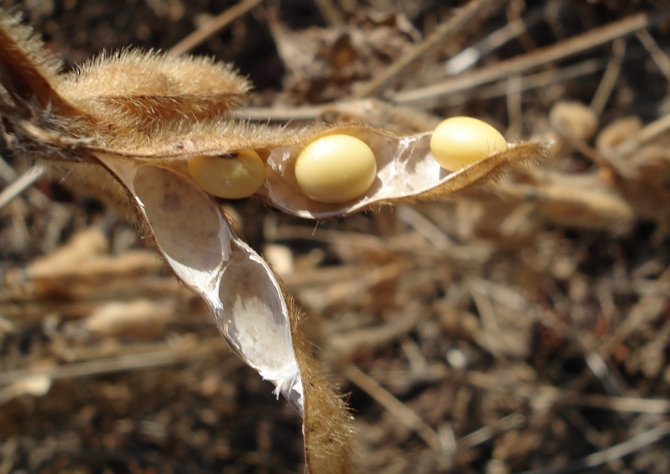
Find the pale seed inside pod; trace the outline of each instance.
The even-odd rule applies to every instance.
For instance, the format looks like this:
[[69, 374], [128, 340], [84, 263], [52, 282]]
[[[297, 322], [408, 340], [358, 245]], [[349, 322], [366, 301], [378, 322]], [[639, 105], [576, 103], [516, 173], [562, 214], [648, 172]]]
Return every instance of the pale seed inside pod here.
[[480, 120], [469, 117], [454, 117], [445, 120], [436, 127], [431, 138], [430, 145], [431, 151], [435, 158], [442, 167], [451, 171], [456, 171], [470, 164], [494, 154], [507, 150], [507, 143], [502, 134], [490, 125]]
[[361, 140], [349, 135], [335, 134], [318, 138], [306, 146], [297, 157], [295, 167], [295, 175], [298, 185], [303, 193], [312, 200], [323, 203], [338, 203], [348, 201], [360, 197], [369, 189], [375, 179], [377, 171], [375, 155], [369, 146]]
[[265, 180], [266, 173], [264, 164], [258, 153], [253, 150], [243, 150], [232, 154], [223, 156], [198, 156], [188, 160], [188, 169], [193, 180], [198, 186], [211, 195], [227, 199], [239, 199], [249, 197], [261, 188]]

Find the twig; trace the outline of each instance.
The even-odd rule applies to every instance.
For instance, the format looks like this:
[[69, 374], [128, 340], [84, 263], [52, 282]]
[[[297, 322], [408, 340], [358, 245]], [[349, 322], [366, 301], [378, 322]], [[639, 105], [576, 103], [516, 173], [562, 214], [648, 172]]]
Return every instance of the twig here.
[[404, 336], [413, 330], [421, 320], [424, 315], [420, 308], [408, 307], [404, 315], [385, 324], [371, 327], [353, 330], [340, 334], [332, 335], [329, 339], [328, 343], [323, 352], [323, 358], [327, 360], [350, 360], [356, 352], [365, 347], [375, 348], [376, 347], [382, 347], [387, 344]]
[[635, 452], [647, 446], [655, 443], [670, 435], [670, 423], [665, 423], [657, 427], [619, 444], [590, 455], [580, 460], [570, 462], [562, 466], [544, 468], [527, 471], [519, 474], [565, 474], [573, 472], [581, 472], [623, 457], [627, 455]]
[[439, 435], [417, 415], [414, 411], [410, 409], [353, 364], [346, 367], [344, 371], [345, 376], [364, 391], [387, 410], [396, 416], [398, 420], [406, 426], [414, 431], [434, 450], [439, 452], [442, 451], [442, 447]]
[[329, 25], [335, 27], [339, 27], [345, 25], [345, 21], [334, 4], [333, 4], [332, 0], [314, 0], [314, 1], [320, 12], [326, 21]]
[[[352, 107], [358, 102], [354, 100], [340, 103], [322, 105], [295, 107], [248, 107], [233, 112], [237, 118], [261, 121], [307, 121], [317, 119], [327, 108], [338, 107]], [[535, 89], [592, 74], [602, 69], [606, 63], [601, 59], [590, 59], [579, 63], [556, 70], [547, 71], [523, 77], [521, 79], [519, 92]], [[455, 95], [449, 98], [448, 105], [459, 105], [474, 100], [483, 100], [506, 95], [508, 88], [507, 79], [478, 90], [476, 96], [464, 95]]]
[[495, 357], [502, 360], [506, 359], [504, 345], [496, 335], [500, 334], [501, 330], [500, 326], [496, 317], [495, 310], [488, 293], [485, 287], [480, 279], [474, 279], [470, 285], [470, 294], [481, 319], [483, 328], [483, 336], [478, 343], [483, 343], [483, 347]]
[[440, 229], [427, 218], [413, 207], [405, 205], [400, 205], [396, 211], [397, 218], [413, 228], [437, 249], [448, 252], [452, 252], [456, 249], [457, 245]]
[[211, 36], [219, 32], [235, 20], [245, 14], [253, 8], [260, 4], [264, 0], [244, 0], [239, 3], [229, 8], [205, 24], [183, 39], [171, 48], [168, 54], [175, 56], [183, 54], [195, 48], [204, 42]]
[[654, 14], [638, 13], [617, 21], [533, 52], [504, 61], [490, 67], [484, 68], [474, 72], [445, 80], [429, 86], [408, 91], [399, 92], [391, 95], [391, 100], [397, 103], [408, 104], [443, 96], [451, 94], [500, 79], [533, 68], [586, 51], [613, 40], [630, 34], [638, 30], [658, 24], [670, 16], [670, 12], [666, 11]]
[[19, 195], [43, 175], [45, 171], [45, 167], [41, 164], [36, 164], [14, 181], [0, 193], [0, 209], [13, 199]]
[[601, 450], [609, 447], [609, 441], [606, 436], [605, 436], [596, 429], [593, 426], [586, 418], [581, 411], [574, 407], [570, 407], [565, 414], [565, 419], [576, 428], [593, 447]]
[[637, 32], [636, 35], [639, 41], [649, 53], [661, 72], [665, 75], [666, 79], [670, 82], [670, 59], [662, 50], [646, 28]]
[[522, 96], [521, 89], [522, 79], [519, 74], [514, 74], [509, 76], [507, 83], [507, 100], [508, 120], [509, 126], [505, 134], [508, 140], [515, 140], [520, 138], [523, 126], [522, 121], [523, 116], [522, 105]]
[[185, 347], [171, 347], [161, 344], [162, 348], [150, 351], [128, 355], [101, 359], [77, 363], [73, 363], [42, 368], [24, 369], [0, 372], [0, 385], [10, 384], [33, 377], [47, 377], [51, 380], [89, 377], [99, 375], [168, 366], [183, 362], [200, 358], [215, 351], [222, 350], [225, 346], [219, 337], [205, 341], [201, 341], [195, 346], [184, 344]]
[[600, 345], [600, 352], [606, 359], [614, 346], [629, 337], [634, 331], [660, 315], [667, 304], [667, 291], [665, 286], [670, 280], [670, 269], [666, 269], [654, 284], [655, 291], [648, 293], [633, 306], [629, 311], [627, 315], [619, 324], [614, 332], [604, 341]]
[[610, 396], [620, 396], [625, 390], [624, 386], [621, 382], [617, 372], [609, 366], [607, 362], [595, 351], [584, 348], [585, 350], [584, 359], [591, 373], [597, 378], [601, 385]]
[[[490, 390], [501, 390], [511, 392], [517, 396], [529, 399], [539, 396], [548, 397], [552, 403], [558, 403], [623, 412], [638, 413], [663, 414], [670, 413], [670, 400], [660, 399], [646, 399], [630, 397], [615, 397], [598, 394], [586, 394], [573, 390], [561, 389], [548, 385], [542, 385], [527, 383], [511, 383], [486, 373], [474, 371], [468, 371], [465, 375], [464, 382], [475, 387]], [[436, 379], [447, 376], [454, 377], [453, 371], [445, 369], [442, 375]]]
[[459, 245], [455, 243], [443, 232], [428, 219], [423, 215], [410, 206], [402, 205], [397, 208], [396, 214], [398, 219], [414, 229], [420, 235], [434, 246], [440, 253], [442, 257], [447, 257], [453, 261], [482, 262], [488, 259], [490, 255], [490, 248], [485, 244], [481, 246], [465, 245]]
[[612, 55], [609, 61], [601, 81], [591, 102], [590, 106], [597, 116], [601, 115], [618, 79], [626, 50], [626, 40], [621, 38], [614, 41], [612, 48]]
[[641, 146], [663, 134], [670, 130], [670, 115], [665, 115], [642, 128], [629, 140], [628, 140], [615, 149], [618, 156], [621, 157], [626, 157], [634, 153], [639, 150]]
[[516, 37], [520, 34], [526, 32], [527, 27], [536, 23], [542, 18], [543, 12], [541, 8], [537, 8], [524, 18], [515, 19], [478, 42], [462, 51], [447, 61], [444, 66], [445, 75], [457, 75], [468, 69], [479, 61], [485, 55], [494, 51], [498, 48]]
[[393, 83], [401, 78], [406, 71], [419, 60], [447, 41], [474, 20], [483, 18], [502, 2], [499, 0], [473, 0], [461, 9], [451, 18], [440, 26], [427, 38], [410, 52], [401, 57], [378, 75], [369, 83], [355, 94], [353, 98], [361, 98], [378, 95]]
[[585, 140], [567, 135], [558, 130], [555, 130], [568, 145], [579, 152], [595, 164], [608, 168], [620, 175], [624, 175], [623, 167], [619, 166], [619, 162], [614, 162], [615, 160], [610, 157], [606, 157], [597, 149], [589, 145]]
[[[508, 24], [509, 23], [520, 20], [520, 16], [527, 7], [526, 0], [511, 0], [506, 6], [506, 10], [505, 12]], [[539, 48], [536, 42], [525, 28], [516, 35], [517, 42], [528, 52]], [[554, 4], [559, 4], [562, 0], [556, 0], [552, 2], [547, 2], [548, 5], [540, 7], [536, 7], [542, 10], [543, 15], [548, 22], [552, 20], [550, 18], [553, 13], [549, 5]]]
[[12, 182], [18, 176], [15, 170], [0, 156], [0, 178], [7, 183]]
[[499, 420], [498, 420], [490, 425], [483, 427], [461, 438], [457, 442], [457, 446], [460, 451], [466, 450], [487, 442], [497, 434], [511, 430], [520, 426], [525, 422], [526, 418], [522, 415], [518, 413], [512, 413]]

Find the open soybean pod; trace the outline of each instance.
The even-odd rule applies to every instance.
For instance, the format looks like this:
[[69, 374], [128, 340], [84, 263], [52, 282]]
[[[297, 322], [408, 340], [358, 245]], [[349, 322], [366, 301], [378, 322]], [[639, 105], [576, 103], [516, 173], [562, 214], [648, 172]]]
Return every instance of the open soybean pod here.
[[[187, 177], [168, 168], [112, 155], [96, 153], [97, 158], [112, 172], [134, 199], [137, 213], [154, 242], [156, 248], [178, 277], [206, 301], [222, 334], [233, 350], [265, 379], [273, 382], [276, 387], [275, 393], [284, 395], [304, 418], [305, 454], [311, 457], [312, 472], [346, 472], [350, 469], [348, 451], [349, 436], [348, 415], [341, 400], [329, 386], [319, 371], [300, 326], [299, 313], [266, 262], [235, 234], [220, 207], [201, 189]], [[331, 440], [323, 445], [323, 439]]]
[[[287, 213], [306, 218], [322, 218], [347, 215], [380, 205], [431, 199], [448, 195], [470, 186], [500, 177], [510, 164], [537, 160], [547, 155], [548, 143], [531, 142], [510, 144], [508, 149], [488, 156], [455, 171], [443, 168], [430, 150], [431, 132], [401, 136], [364, 126], [346, 125], [316, 126], [294, 130], [280, 129], [240, 122], [225, 123], [199, 123], [197, 128], [169, 136], [157, 137], [152, 146], [139, 147], [94, 147], [97, 152], [132, 157], [138, 161], [148, 162], [160, 159], [162, 165], [188, 175], [184, 161], [200, 155], [225, 157], [243, 150], [255, 150], [265, 162], [265, 182], [254, 194], [271, 205]], [[376, 173], [369, 188], [360, 196], [340, 202], [325, 203], [313, 200], [302, 191], [296, 178], [296, 162], [304, 148], [320, 138], [336, 134], [354, 137], [365, 143], [372, 151], [376, 160]]]
[[[59, 168], [78, 167], [78, 176], [114, 194], [115, 200], [130, 216], [177, 277], [206, 301], [220, 330], [232, 349], [264, 378], [270, 380], [303, 417], [306, 465], [309, 473], [347, 473], [353, 470], [350, 416], [343, 401], [327, 381], [308, 344], [301, 326], [299, 312], [266, 262], [233, 231], [230, 222], [216, 201], [198, 185], [188, 164], [199, 157], [233, 159], [240, 154], [254, 153], [264, 165], [265, 177], [253, 194], [287, 213], [310, 218], [347, 215], [374, 206], [443, 196], [498, 175], [510, 163], [541, 158], [547, 151], [546, 144], [519, 144], [453, 172], [443, 169], [430, 153], [430, 132], [402, 137], [364, 126], [316, 126], [293, 130], [225, 120], [223, 113], [240, 102], [249, 86], [228, 68], [206, 60], [187, 58], [175, 59], [153, 54], [127, 52], [94, 60], [78, 72], [61, 76], [56, 62], [44, 52], [41, 45], [16, 18], [0, 13], [0, 109], [6, 134], [13, 136], [17, 149], [29, 152], [33, 158], [59, 162]], [[306, 196], [296, 181], [296, 162], [302, 151], [317, 139], [334, 134], [349, 135], [365, 143], [375, 157], [375, 173], [367, 190], [344, 202], [320, 203]], [[135, 80], [139, 74], [147, 80], [139, 83]]]

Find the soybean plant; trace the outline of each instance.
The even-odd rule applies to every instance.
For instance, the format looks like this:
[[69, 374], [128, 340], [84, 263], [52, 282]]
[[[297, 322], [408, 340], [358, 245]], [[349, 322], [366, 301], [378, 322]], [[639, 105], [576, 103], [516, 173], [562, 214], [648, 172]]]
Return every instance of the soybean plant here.
[[[136, 225], [140, 233], [182, 282], [204, 299], [229, 347], [264, 378], [274, 382], [276, 395], [282, 394], [302, 416], [307, 472], [323, 474], [353, 471], [351, 415], [312, 353], [301, 324], [300, 311], [265, 261], [237, 235], [216, 199], [256, 198], [287, 213], [310, 219], [347, 215], [376, 206], [441, 197], [501, 175], [510, 164], [542, 158], [547, 152], [547, 143], [525, 143], [485, 146], [486, 153], [472, 156], [454, 166], [448, 155], [466, 145], [450, 141], [449, 133], [434, 144], [439, 163], [431, 151], [431, 132], [403, 136], [361, 125], [314, 125], [299, 129], [257, 125], [227, 118], [226, 113], [243, 102], [251, 86], [230, 67], [205, 58], [167, 56], [132, 49], [96, 57], [73, 72], [63, 73], [59, 62], [45, 51], [41, 42], [16, 17], [0, 12], [0, 112], [5, 135], [16, 150], [67, 171], [104, 189], [113, 204]], [[348, 166], [347, 153], [365, 156], [353, 182], [348, 183], [331, 170]], [[478, 132], [464, 143], [490, 140]]]

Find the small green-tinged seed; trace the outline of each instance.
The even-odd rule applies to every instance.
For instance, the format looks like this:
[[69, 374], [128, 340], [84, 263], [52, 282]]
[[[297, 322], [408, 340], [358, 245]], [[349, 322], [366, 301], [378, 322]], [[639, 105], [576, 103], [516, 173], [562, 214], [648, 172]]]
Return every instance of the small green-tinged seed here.
[[227, 199], [239, 199], [249, 197], [261, 188], [265, 180], [265, 166], [258, 153], [253, 150], [243, 150], [227, 156], [197, 156], [188, 161], [189, 172], [194, 182], [206, 192], [215, 196]]

